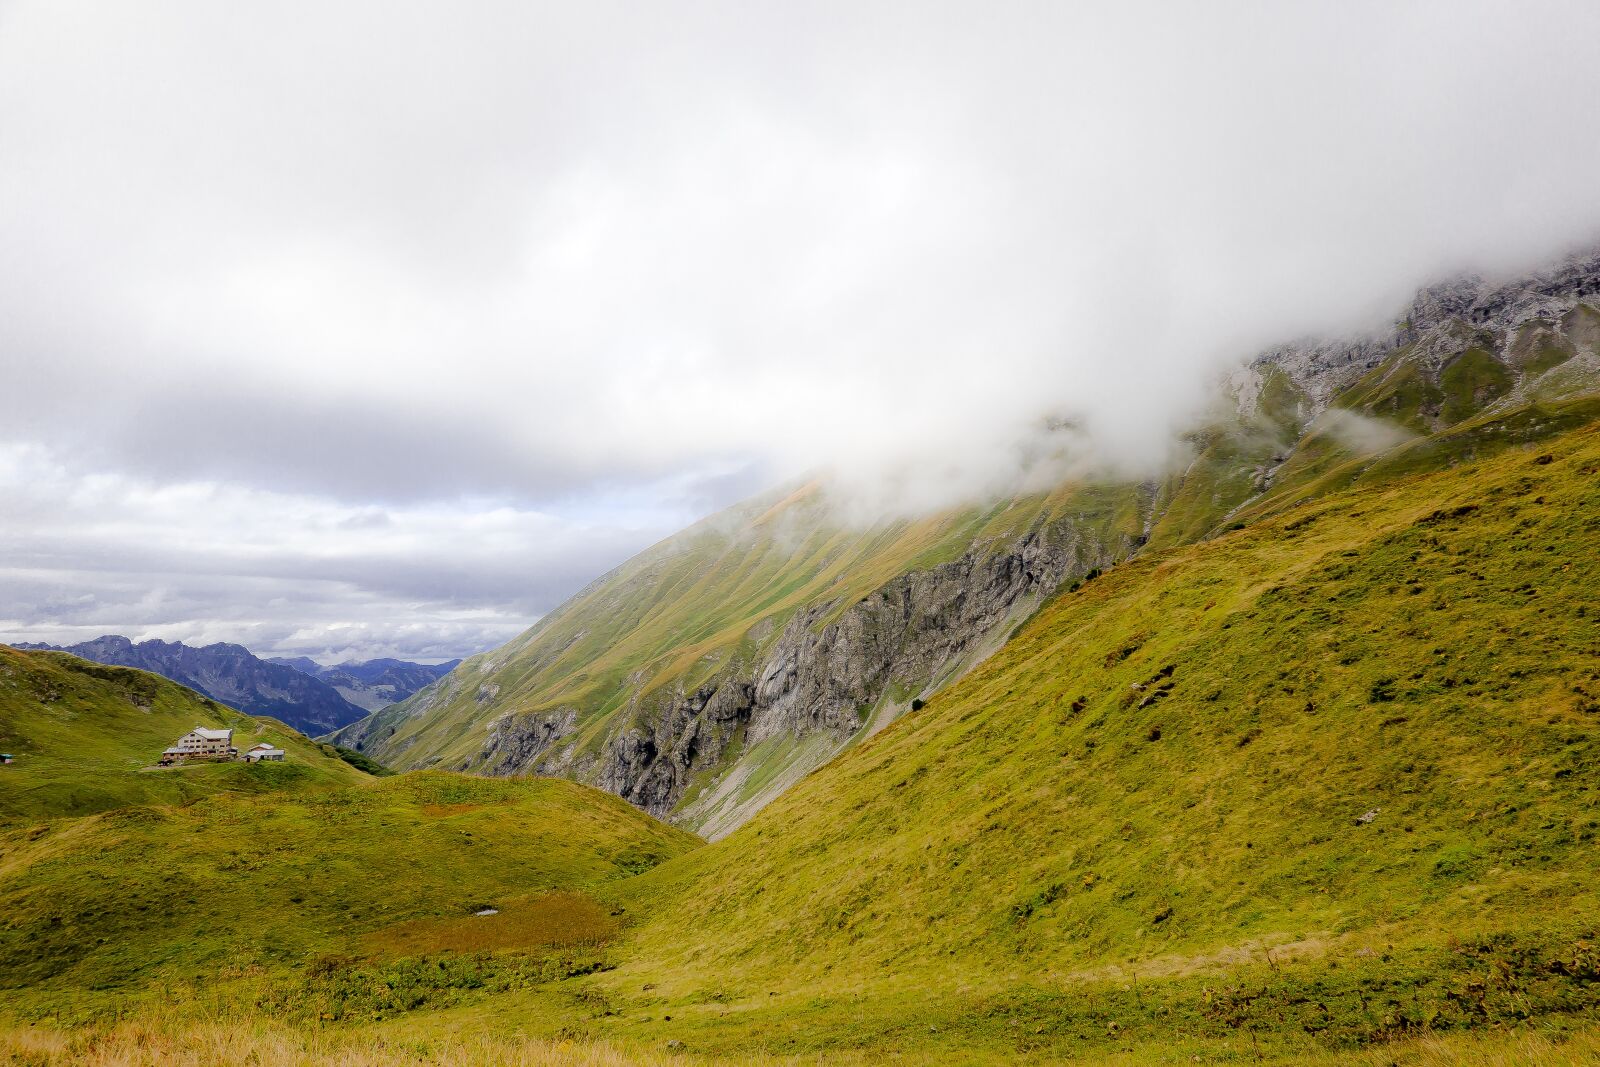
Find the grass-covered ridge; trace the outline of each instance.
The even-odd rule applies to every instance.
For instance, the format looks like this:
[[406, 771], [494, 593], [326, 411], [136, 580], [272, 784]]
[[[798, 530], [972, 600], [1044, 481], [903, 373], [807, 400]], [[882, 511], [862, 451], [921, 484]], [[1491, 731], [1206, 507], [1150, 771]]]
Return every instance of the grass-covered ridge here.
[[[59, 652], [17, 650], [0, 644], [0, 750], [14, 754], [16, 762], [0, 768], [0, 826], [16, 821], [88, 813], [132, 804], [180, 802], [219, 791], [256, 792], [355, 783], [367, 777], [278, 721], [244, 715], [157, 675], [135, 669], [102, 665]], [[202, 764], [160, 769], [154, 767], [162, 751], [196, 726], [232, 728], [240, 751], [264, 741], [286, 749], [287, 761], [275, 764]]]
[[352, 745], [395, 767], [430, 767], [510, 773], [527, 767], [484, 766], [487, 725], [508, 712], [526, 716], [574, 714], [576, 727], [560, 744], [573, 766], [594, 769], [592, 759], [631, 724], [630, 714], [656, 694], [693, 690], [731, 669], [755, 664], [799, 610], [822, 605], [819, 628], [899, 575], [949, 562], [969, 551], [998, 551], [1033, 530], [1069, 516], [1088, 556], [1123, 553], [1140, 536], [1143, 520], [1138, 487], [1065, 486], [1051, 493], [861, 528], [841, 521], [814, 484], [749, 501], [687, 529], [597, 580], [525, 634], [498, 650], [467, 660], [438, 684], [335, 734], [340, 744]]
[[598, 981], [621, 1003], [653, 1003], [710, 1048], [786, 1032], [799, 1048], [866, 1040], [928, 1044], [927, 1027], [1000, 1047], [1013, 1023], [1043, 1050], [1119, 1021], [1120, 1041], [1228, 1034], [1235, 1023], [1276, 1041], [1356, 1045], [1425, 1029], [1583, 1018], [1600, 1009], [1600, 894], [1591, 875], [1600, 857], [1600, 606], [1600, 432], [1592, 427], [1532, 450], [1516, 449], [1477, 465], [1345, 493], [1204, 544], [1141, 557], [1058, 599], [972, 676], [791, 790], [740, 831], [645, 878], [653, 919], [634, 932], [630, 960]]

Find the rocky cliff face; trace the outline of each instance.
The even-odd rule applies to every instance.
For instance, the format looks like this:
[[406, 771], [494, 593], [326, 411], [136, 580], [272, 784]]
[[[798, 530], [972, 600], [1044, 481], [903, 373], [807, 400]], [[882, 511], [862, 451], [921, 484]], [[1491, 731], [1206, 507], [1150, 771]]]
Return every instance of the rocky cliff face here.
[[1253, 359], [1251, 367], [1259, 373], [1274, 367], [1282, 369], [1307, 397], [1307, 421], [1328, 408], [1339, 395], [1398, 354], [1413, 356], [1436, 373], [1477, 344], [1491, 351], [1510, 368], [1526, 369], [1528, 362], [1518, 348], [1554, 338], [1557, 345], [1574, 333], [1567, 355], [1594, 348], [1593, 306], [1600, 304], [1600, 251], [1573, 256], [1550, 270], [1512, 281], [1491, 281], [1475, 275], [1464, 276], [1421, 289], [1394, 329], [1380, 336], [1326, 341], [1304, 341], [1272, 348]]
[[[1135, 549], [1137, 540], [1127, 535], [1107, 542], [1066, 519], [1031, 531], [1010, 546], [977, 546], [952, 562], [900, 575], [855, 604], [817, 603], [793, 615], [764, 654], [747, 663], [736, 663], [708, 682], [687, 691], [680, 687], [634, 695], [626, 723], [597, 754], [565, 742], [578, 723], [574, 709], [502, 716], [492, 724], [476, 765], [495, 773], [533, 772], [567, 775], [615, 793], [660, 817], [674, 812], [699, 776], [718, 778], [737, 771], [743, 758], [775, 740], [789, 746], [814, 740], [813, 751], [829, 755], [905, 711], [913, 698], [929, 693], [1000, 644], [1008, 630], [1067, 579], [1109, 566]], [[727, 824], [739, 805], [710, 803], [694, 821]]]

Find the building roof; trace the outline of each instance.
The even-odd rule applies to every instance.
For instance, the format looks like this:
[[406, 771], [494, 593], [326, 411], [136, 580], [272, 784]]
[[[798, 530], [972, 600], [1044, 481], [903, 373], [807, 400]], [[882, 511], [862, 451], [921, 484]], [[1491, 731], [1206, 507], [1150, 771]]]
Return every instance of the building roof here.
[[175, 747], [171, 747], [164, 750], [162, 754], [164, 755], [173, 754], [183, 754], [185, 750]]
[[211, 740], [227, 740], [231, 738], [232, 729], [213, 729], [201, 727], [197, 727], [191, 732], [204, 739]]
[[263, 755], [270, 755], [275, 754], [280, 755], [284, 755], [284, 750], [274, 747], [265, 747], [259, 746], [251, 750], [246, 754]]
[[250, 751], [265, 750], [276, 750], [276, 746], [265, 742], [261, 742], [254, 746]]

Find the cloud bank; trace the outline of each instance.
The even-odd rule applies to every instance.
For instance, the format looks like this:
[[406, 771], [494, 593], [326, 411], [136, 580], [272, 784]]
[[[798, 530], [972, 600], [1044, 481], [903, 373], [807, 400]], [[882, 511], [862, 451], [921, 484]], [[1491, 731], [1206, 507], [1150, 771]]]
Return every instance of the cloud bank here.
[[[15, 471], [5, 490], [0, 614], [23, 626], [169, 627], [160, 636], [255, 634], [281, 652], [294, 632], [400, 648], [412, 623], [445, 635], [453, 611], [501, 634], [684, 519], [804, 470], [831, 470], [858, 495], [928, 505], [1015, 487], [1025, 457], [1053, 446], [1041, 429], [1070, 417], [1101, 456], [1154, 464], [1219, 367], [1285, 337], [1366, 329], [1387, 322], [1418, 285], [1455, 270], [1519, 271], [1600, 235], [1599, 8], [1589, 3], [1071, 4], [274, 4], [19, 2], [0, 6], [0, 436]], [[238, 615], [231, 590], [253, 581], [301, 583], [283, 606]], [[60, 506], [95, 484], [117, 487], [90, 512]]]
[[8, 520], [0, 532], [0, 632], [10, 639], [71, 643], [114, 631], [140, 639], [155, 636], [198, 644], [227, 639], [261, 651], [308, 655], [328, 661], [385, 655], [438, 661], [503, 643], [564, 595], [682, 521], [683, 512], [616, 514], [606, 526], [557, 514], [470, 502], [382, 507], [340, 504], [319, 497], [202, 483], [156, 485], [113, 474], [88, 475], [66, 468], [38, 447], [0, 447], [0, 499], [6, 500]]

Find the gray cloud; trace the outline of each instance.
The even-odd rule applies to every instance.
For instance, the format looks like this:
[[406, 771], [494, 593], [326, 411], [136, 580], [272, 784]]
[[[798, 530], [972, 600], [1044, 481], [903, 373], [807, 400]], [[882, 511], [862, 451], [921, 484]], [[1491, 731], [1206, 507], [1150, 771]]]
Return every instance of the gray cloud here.
[[[273, 4], [21, 2], [0, 6], [0, 439], [80, 478], [168, 493], [251, 492], [332, 518], [242, 567], [229, 554], [250, 525], [198, 507], [148, 528], [104, 517], [63, 532], [36, 498], [4, 501], [9, 573], [29, 627], [130, 576], [185, 596], [145, 610], [131, 592], [89, 620], [220, 619], [234, 579], [306, 583], [273, 618], [349, 621], [356, 606], [393, 619], [472, 608], [527, 616], [678, 518], [811, 468], [830, 471], [856, 505], [923, 507], [1030, 484], [1068, 440], [1040, 429], [1072, 418], [1071, 458], [1154, 466], [1220, 366], [1288, 336], [1358, 330], [1387, 321], [1418, 284], [1457, 269], [1517, 271], [1600, 235], [1600, 68], [1592, 60], [1600, 10], [1590, 3], [1068, 4]], [[581, 550], [531, 520], [497, 548], [474, 542], [473, 518], [498, 508], [584, 527]], [[140, 540], [177, 530], [188, 553], [175, 561]], [[30, 560], [50, 531], [49, 567]]]

